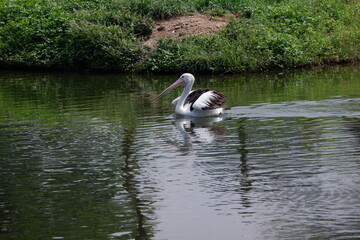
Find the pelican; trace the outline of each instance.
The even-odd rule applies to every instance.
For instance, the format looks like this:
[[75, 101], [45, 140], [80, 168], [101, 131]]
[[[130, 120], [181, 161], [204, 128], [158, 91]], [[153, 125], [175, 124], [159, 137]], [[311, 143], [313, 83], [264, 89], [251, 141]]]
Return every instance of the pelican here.
[[175, 113], [181, 115], [195, 117], [201, 117], [214, 116], [223, 114], [223, 109], [221, 106], [226, 102], [226, 96], [218, 91], [206, 89], [199, 89], [191, 91], [195, 78], [191, 73], [185, 73], [180, 76], [180, 78], [167, 88], [161, 93], [155, 98], [157, 98], [163, 95], [178, 86], [184, 86], [184, 89], [180, 97], [174, 99], [172, 103], [175, 107]]

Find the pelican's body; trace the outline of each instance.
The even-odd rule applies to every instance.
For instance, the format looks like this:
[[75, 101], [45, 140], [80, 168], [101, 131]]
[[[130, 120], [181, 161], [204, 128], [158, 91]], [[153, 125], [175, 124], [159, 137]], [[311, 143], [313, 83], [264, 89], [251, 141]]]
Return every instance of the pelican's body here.
[[176, 98], [172, 103], [175, 107], [175, 113], [186, 116], [199, 117], [203, 117], [210, 116], [219, 115], [223, 114], [223, 109], [221, 106], [226, 102], [226, 96], [219, 92], [214, 90], [203, 89], [199, 89], [191, 91], [192, 87], [194, 83], [195, 79], [193, 75], [189, 73], [185, 73], [174, 83], [157, 96], [159, 97], [169, 91], [178, 86], [184, 86], [184, 89], [180, 97]]

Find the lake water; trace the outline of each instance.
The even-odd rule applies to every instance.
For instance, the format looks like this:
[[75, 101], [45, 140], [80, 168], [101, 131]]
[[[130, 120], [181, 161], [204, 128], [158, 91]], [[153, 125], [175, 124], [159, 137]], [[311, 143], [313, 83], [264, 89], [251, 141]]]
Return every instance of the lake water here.
[[360, 65], [334, 67], [327, 69], [303, 70], [233, 76], [198, 76], [194, 87], [204, 87], [219, 90], [228, 96], [227, 109], [223, 117], [197, 119], [174, 117], [171, 101], [181, 93], [180, 88], [155, 101], [151, 100], [179, 76], [109, 75], [0, 71], [0, 239], [99, 239], [210, 240], [355, 239], [360, 239]]

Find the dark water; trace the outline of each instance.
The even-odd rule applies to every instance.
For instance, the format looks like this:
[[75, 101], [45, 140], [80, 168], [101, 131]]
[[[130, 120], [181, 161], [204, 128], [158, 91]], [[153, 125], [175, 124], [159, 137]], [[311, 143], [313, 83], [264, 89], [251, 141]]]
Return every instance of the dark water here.
[[173, 118], [171, 100], [180, 93], [180, 89], [156, 101], [150, 100], [179, 76], [142, 76], [0, 72], [0, 239], [135, 239], [180, 240], [204, 239], [208, 240], [269, 239], [360, 239], [360, 65], [314, 70], [307, 70], [239, 76], [197, 76], [196, 87], [206, 87], [220, 90], [228, 96], [228, 109], [222, 118], [200, 119]]

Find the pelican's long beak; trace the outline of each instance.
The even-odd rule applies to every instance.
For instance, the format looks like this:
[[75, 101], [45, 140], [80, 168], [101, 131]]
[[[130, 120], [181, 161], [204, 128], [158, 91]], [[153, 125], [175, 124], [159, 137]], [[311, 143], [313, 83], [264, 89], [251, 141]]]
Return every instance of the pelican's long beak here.
[[184, 86], [184, 83], [182, 79], [179, 79], [176, 81], [171, 85], [167, 88], [161, 93], [156, 97], [153, 99], [155, 100], [166, 93], [170, 91], [176, 87], [180, 86]]

